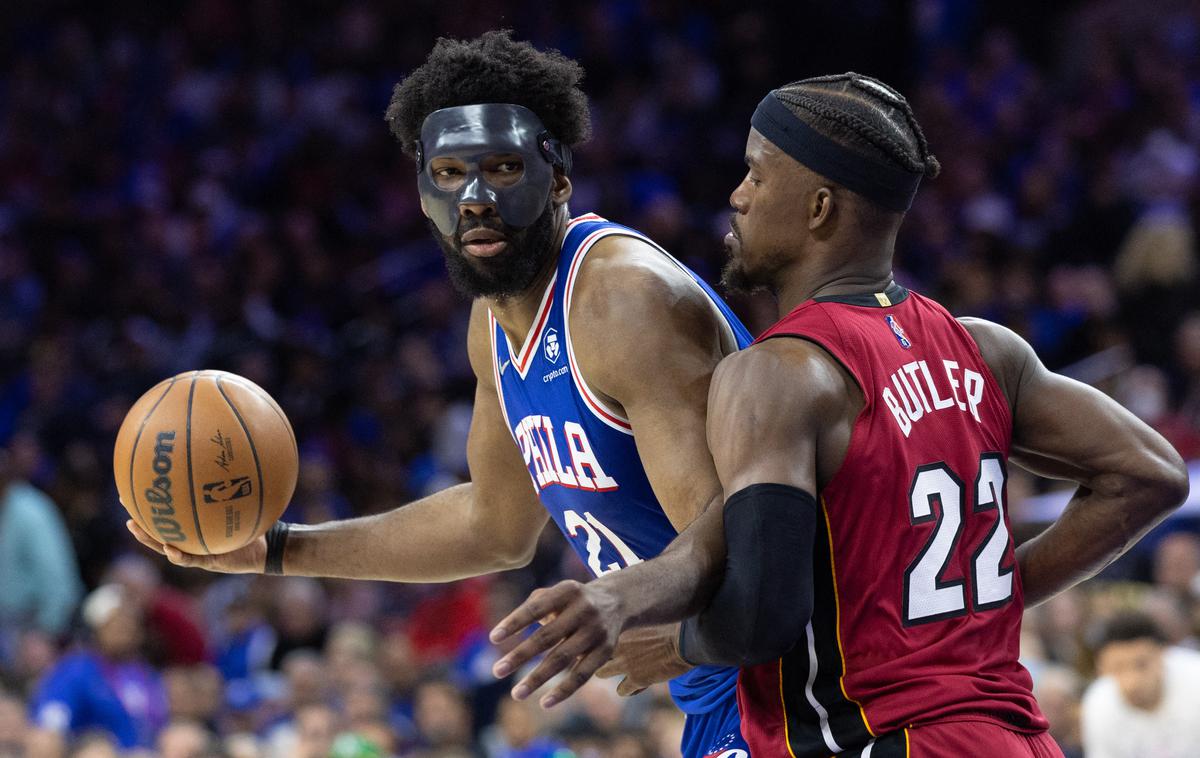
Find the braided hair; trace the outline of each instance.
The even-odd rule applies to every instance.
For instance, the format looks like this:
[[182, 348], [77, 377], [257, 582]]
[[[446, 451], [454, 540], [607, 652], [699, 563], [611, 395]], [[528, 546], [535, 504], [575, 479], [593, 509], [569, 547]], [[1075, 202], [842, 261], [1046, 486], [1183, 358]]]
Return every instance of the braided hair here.
[[852, 72], [842, 74], [814, 77], [793, 82], [775, 90], [775, 95], [800, 119], [823, 135], [849, 148], [928, 178], [936, 177], [940, 171], [940, 163], [930, 152], [924, 135], [906, 99], [897, 91], [879, 80]]

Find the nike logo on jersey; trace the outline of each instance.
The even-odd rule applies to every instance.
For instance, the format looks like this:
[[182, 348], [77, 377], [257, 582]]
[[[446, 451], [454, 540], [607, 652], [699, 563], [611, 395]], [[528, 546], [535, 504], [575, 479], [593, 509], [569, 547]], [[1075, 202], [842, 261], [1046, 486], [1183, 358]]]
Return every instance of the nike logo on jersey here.
[[550, 418], [542, 415], [530, 415], [522, 419], [515, 427], [514, 434], [537, 490], [553, 485], [599, 492], [616, 491], [620, 486], [602, 467], [582, 426], [575, 422], [564, 422], [562, 436], [570, 463], [566, 465], [566, 459], [560, 452], [554, 427]]
[[507, 359], [499, 364], [499, 373], [502, 377], [511, 362], [511, 359]]
[[944, 378], [939, 380], [945, 385], [940, 391], [934, 377], [937, 366], [932, 371], [925, 360], [908, 362], [889, 376], [893, 388], [885, 386], [881, 394], [883, 402], [889, 409], [905, 437], [909, 436], [915, 423], [931, 413], [956, 407], [961, 411], [969, 413], [980, 423], [979, 407], [984, 393], [984, 378], [980, 373], [960, 366], [955, 360], [941, 360]]

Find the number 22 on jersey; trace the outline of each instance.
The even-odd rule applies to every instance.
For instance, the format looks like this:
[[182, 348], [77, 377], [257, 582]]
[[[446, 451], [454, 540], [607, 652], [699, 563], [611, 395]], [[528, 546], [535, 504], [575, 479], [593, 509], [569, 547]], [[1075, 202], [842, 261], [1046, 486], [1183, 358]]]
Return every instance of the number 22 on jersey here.
[[[904, 625], [911, 626], [965, 615], [968, 607], [965, 579], [948, 582], [942, 578], [957, 550], [974, 547], [970, 563], [973, 608], [978, 611], [1000, 607], [1013, 595], [1013, 567], [1001, 565], [1010, 545], [1010, 535], [1005, 521], [1003, 497], [1006, 473], [1003, 457], [996, 453], [986, 453], [981, 456], [972, 491], [973, 503], [969, 512], [966, 507], [966, 491], [962, 480], [944, 463], [927, 464], [917, 468], [909, 492], [910, 521], [913, 527], [933, 521], [935, 526], [930, 537], [904, 574]], [[960, 538], [964, 530], [964, 518], [994, 518], [990, 530], [978, 546], [959, 546]]]

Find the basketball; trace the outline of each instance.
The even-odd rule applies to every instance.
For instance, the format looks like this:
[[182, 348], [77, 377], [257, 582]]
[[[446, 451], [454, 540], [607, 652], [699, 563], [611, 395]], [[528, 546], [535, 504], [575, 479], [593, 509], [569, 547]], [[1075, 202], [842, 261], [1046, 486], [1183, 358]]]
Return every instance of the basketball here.
[[239, 375], [218, 371], [191, 371], [163, 381], [144, 394], [130, 409], [117, 435], [114, 456], [114, 475], [122, 503], [138, 525], [154, 538], [190, 554], [215, 554], [233, 551], [265, 533], [278, 519], [294, 494], [298, 473], [298, 453], [293, 428], [278, 404], [260, 387]]

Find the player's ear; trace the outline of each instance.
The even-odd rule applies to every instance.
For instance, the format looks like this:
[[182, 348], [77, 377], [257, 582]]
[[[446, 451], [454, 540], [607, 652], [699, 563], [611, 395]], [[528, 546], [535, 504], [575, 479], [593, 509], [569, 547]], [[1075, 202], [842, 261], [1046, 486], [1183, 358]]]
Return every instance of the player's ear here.
[[821, 186], [811, 193], [808, 211], [808, 227], [810, 231], [814, 231], [825, 224], [832, 217], [834, 200], [832, 191], [827, 187]]
[[568, 202], [573, 192], [573, 186], [568, 176], [557, 169], [555, 169], [553, 182], [550, 195], [552, 203], [556, 206], [564, 205]]

